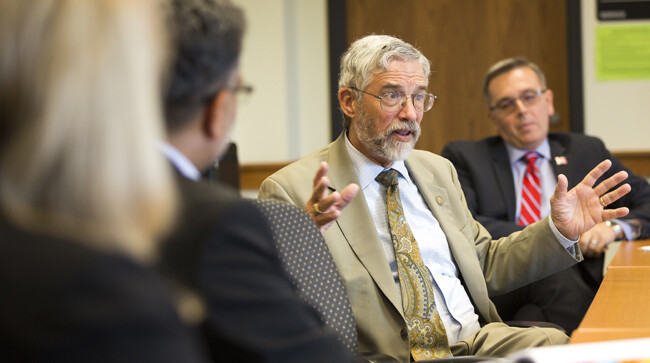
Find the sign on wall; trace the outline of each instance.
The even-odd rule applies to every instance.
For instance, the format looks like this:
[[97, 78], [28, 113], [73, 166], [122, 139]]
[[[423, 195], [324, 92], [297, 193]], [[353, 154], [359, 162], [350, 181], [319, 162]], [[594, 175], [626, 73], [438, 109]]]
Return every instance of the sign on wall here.
[[636, 19], [650, 19], [650, 0], [597, 0], [597, 14], [598, 20], [604, 21]]

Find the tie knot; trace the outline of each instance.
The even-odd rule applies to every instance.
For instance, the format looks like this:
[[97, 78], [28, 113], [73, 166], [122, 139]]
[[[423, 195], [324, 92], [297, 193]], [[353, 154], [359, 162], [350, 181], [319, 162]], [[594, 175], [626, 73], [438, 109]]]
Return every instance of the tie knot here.
[[394, 169], [388, 169], [390, 170], [385, 170], [378, 174], [378, 176], [374, 179], [384, 186], [388, 188], [389, 186], [398, 184], [398, 172]]
[[538, 156], [537, 152], [534, 151], [530, 151], [526, 153], [522, 159], [526, 161], [528, 165], [534, 165], [538, 157]]

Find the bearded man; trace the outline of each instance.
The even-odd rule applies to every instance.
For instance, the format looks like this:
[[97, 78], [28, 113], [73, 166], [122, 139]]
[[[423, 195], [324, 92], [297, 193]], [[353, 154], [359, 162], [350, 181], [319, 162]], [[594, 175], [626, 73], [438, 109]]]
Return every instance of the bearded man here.
[[594, 187], [595, 182], [612, 164], [606, 160], [592, 170], [576, 187], [567, 192], [567, 178], [560, 175], [551, 204], [551, 215], [519, 232], [495, 241], [474, 218], [468, 208], [454, 167], [448, 160], [429, 152], [413, 149], [419, 135], [423, 113], [431, 109], [436, 97], [427, 91], [430, 62], [412, 45], [391, 36], [371, 35], [355, 41], [342, 57], [338, 97], [346, 128], [337, 140], [324, 148], [282, 169], [265, 180], [260, 189], [260, 197], [284, 200], [305, 208], [320, 227], [345, 284], [357, 324], [360, 352], [379, 352], [393, 356], [402, 362], [460, 355], [502, 356], [526, 347], [566, 343], [568, 336], [553, 328], [514, 328], [502, 323], [488, 295], [508, 291], [568, 267], [583, 259], [577, 243], [580, 234], [601, 221], [625, 215], [628, 208], [606, 209], [601, 205], [612, 203], [631, 190], [627, 184], [608, 191], [627, 177], [625, 172], [618, 173]]

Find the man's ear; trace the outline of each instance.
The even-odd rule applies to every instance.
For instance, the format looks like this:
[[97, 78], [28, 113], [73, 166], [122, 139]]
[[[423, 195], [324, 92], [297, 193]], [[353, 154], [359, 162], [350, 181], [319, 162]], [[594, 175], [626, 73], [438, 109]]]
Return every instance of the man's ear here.
[[352, 118], [356, 115], [358, 103], [352, 92], [350, 88], [343, 88], [339, 89], [338, 96], [339, 103], [342, 111], [348, 117]]
[[555, 113], [554, 107], [553, 100], [554, 95], [552, 90], [551, 89], [547, 89], [543, 96], [547, 97], [546, 98], [547, 105], [548, 110], [548, 114], [549, 116], [553, 116]]
[[217, 92], [210, 102], [209, 102], [204, 115], [202, 129], [207, 137], [214, 140], [220, 140], [220, 132], [225, 129], [221, 123], [227, 122], [227, 108], [228, 94], [227, 90], [224, 89]]

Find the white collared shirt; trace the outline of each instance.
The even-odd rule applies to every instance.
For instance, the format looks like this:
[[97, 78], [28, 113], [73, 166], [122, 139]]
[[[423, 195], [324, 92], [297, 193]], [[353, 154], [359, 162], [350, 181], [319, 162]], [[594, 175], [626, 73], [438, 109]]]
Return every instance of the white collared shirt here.
[[538, 157], [535, 163], [540, 173], [541, 189], [542, 189], [540, 215], [543, 218], [550, 214], [550, 199], [557, 183], [557, 179], [550, 163], [551, 157], [550, 146], [546, 138], [539, 147], [533, 150], [522, 150], [514, 147], [507, 143], [505, 143], [510, 163], [514, 181], [516, 200], [516, 210], [514, 222], [519, 220], [522, 199], [521, 192], [523, 180], [527, 166], [527, 162], [521, 160], [528, 151], [537, 151]]
[[198, 181], [201, 179], [201, 173], [195, 165], [183, 154], [177, 149], [170, 144], [164, 141], [160, 141], [158, 146], [161, 151], [165, 156], [183, 176], [191, 180]]

